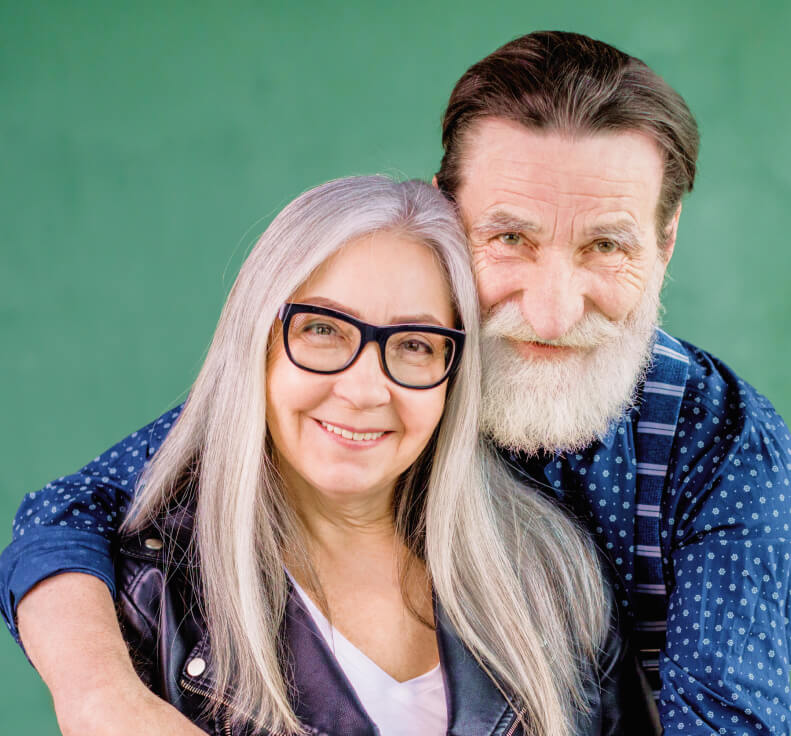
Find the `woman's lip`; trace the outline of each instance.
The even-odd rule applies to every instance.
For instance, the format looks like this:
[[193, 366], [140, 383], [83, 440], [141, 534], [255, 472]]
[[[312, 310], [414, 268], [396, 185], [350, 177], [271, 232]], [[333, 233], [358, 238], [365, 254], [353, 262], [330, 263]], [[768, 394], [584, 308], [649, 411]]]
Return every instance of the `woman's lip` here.
[[[366, 439], [355, 439], [352, 437], [345, 437], [324, 425], [329, 424], [340, 429], [342, 425], [336, 425], [318, 420], [314, 420], [317, 426], [323, 434], [333, 441], [338, 443], [347, 448], [358, 450], [375, 447], [382, 442], [388, 439], [393, 431], [377, 430], [368, 433], [379, 435]], [[347, 433], [363, 435], [367, 432], [355, 432], [350, 429], [343, 428]]]
[[379, 432], [387, 433], [392, 430], [388, 430], [379, 428], [370, 428], [360, 429], [347, 425], [332, 421], [314, 418], [319, 424], [328, 424], [353, 433], [363, 434], [368, 433], [381, 433]]

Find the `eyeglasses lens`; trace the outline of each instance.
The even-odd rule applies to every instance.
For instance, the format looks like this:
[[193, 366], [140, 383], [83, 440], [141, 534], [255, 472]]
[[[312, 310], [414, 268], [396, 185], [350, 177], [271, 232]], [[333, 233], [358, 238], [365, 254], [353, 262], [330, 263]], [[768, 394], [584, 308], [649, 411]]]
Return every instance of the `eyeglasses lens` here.
[[321, 371], [334, 371], [343, 368], [358, 350], [361, 337], [359, 330], [348, 322], [330, 316], [306, 313], [295, 314], [289, 326], [288, 340], [293, 359], [298, 364], [309, 369]]
[[[288, 343], [293, 361], [304, 368], [322, 372], [330, 372], [342, 370], [358, 352], [362, 334], [357, 327], [341, 319], [326, 315], [307, 313], [297, 313], [290, 321], [288, 332]], [[451, 339], [438, 334], [418, 331], [405, 331], [392, 334], [387, 340], [383, 360], [392, 377], [398, 382], [411, 387], [426, 387], [436, 384], [444, 378], [453, 359], [455, 345]]]
[[409, 386], [430, 386], [442, 380], [453, 357], [453, 342], [449, 338], [433, 333], [414, 331], [406, 331], [393, 334], [387, 340], [385, 361], [392, 376], [398, 381]]

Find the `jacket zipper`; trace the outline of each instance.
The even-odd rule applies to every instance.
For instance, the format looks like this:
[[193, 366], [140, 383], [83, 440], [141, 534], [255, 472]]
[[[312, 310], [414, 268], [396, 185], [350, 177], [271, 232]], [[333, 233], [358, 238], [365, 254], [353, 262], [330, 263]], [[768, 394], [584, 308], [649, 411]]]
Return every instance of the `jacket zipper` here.
[[[218, 696], [213, 692], [204, 690], [196, 687], [182, 678], [180, 681], [180, 686], [184, 689], [196, 695], [216, 701], [220, 703], [228, 708], [232, 707], [230, 702], [223, 698]], [[223, 728], [223, 736], [232, 736], [230, 718], [227, 714], [224, 719]]]
[[515, 718], [507, 732], [503, 736], [514, 736], [515, 733], [520, 721], [524, 716], [526, 714], [527, 708], [523, 708], [518, 714], [516, 714]]

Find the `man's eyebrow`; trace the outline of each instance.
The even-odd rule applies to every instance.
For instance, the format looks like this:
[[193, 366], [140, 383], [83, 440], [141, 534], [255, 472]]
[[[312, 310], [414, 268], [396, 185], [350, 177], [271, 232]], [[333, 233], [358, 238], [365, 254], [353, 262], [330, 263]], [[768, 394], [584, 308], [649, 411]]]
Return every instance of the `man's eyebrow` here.
[[485, 215], [479, 222], [473, 225], [470, 230], [470, 234], [481, 235], [486, 235], [505, 232], [536, 232], [540, 230], [539, 225], [535, 222], [518, 216], [503, 210], [495, 210]]
[[637, 250], [641, 248], [641, 244], [639, 234], [633, 222], [627, 220], [623, 220], [612, 223], [596, 225], [584, 231], [584, 235], [587, 240], [611, 239], [623, 247], [630, 250]]

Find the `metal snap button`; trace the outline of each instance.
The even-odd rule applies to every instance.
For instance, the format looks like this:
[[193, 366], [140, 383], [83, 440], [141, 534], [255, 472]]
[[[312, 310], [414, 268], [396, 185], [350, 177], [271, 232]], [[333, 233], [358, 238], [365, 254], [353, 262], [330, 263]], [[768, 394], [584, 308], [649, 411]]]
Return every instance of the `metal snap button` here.
[[148, 538], [144, 540], [144, 546], [149, 550], [154, 551], [158, 551], [162, 549], [164, 545], [163, 540], [156, 538]]
[[207, 665], [205, 660], [199, 657], [193, 659], [187, 664], [186, 671], [190, 676], [195, 677], [200, 676], [205, 670]]

